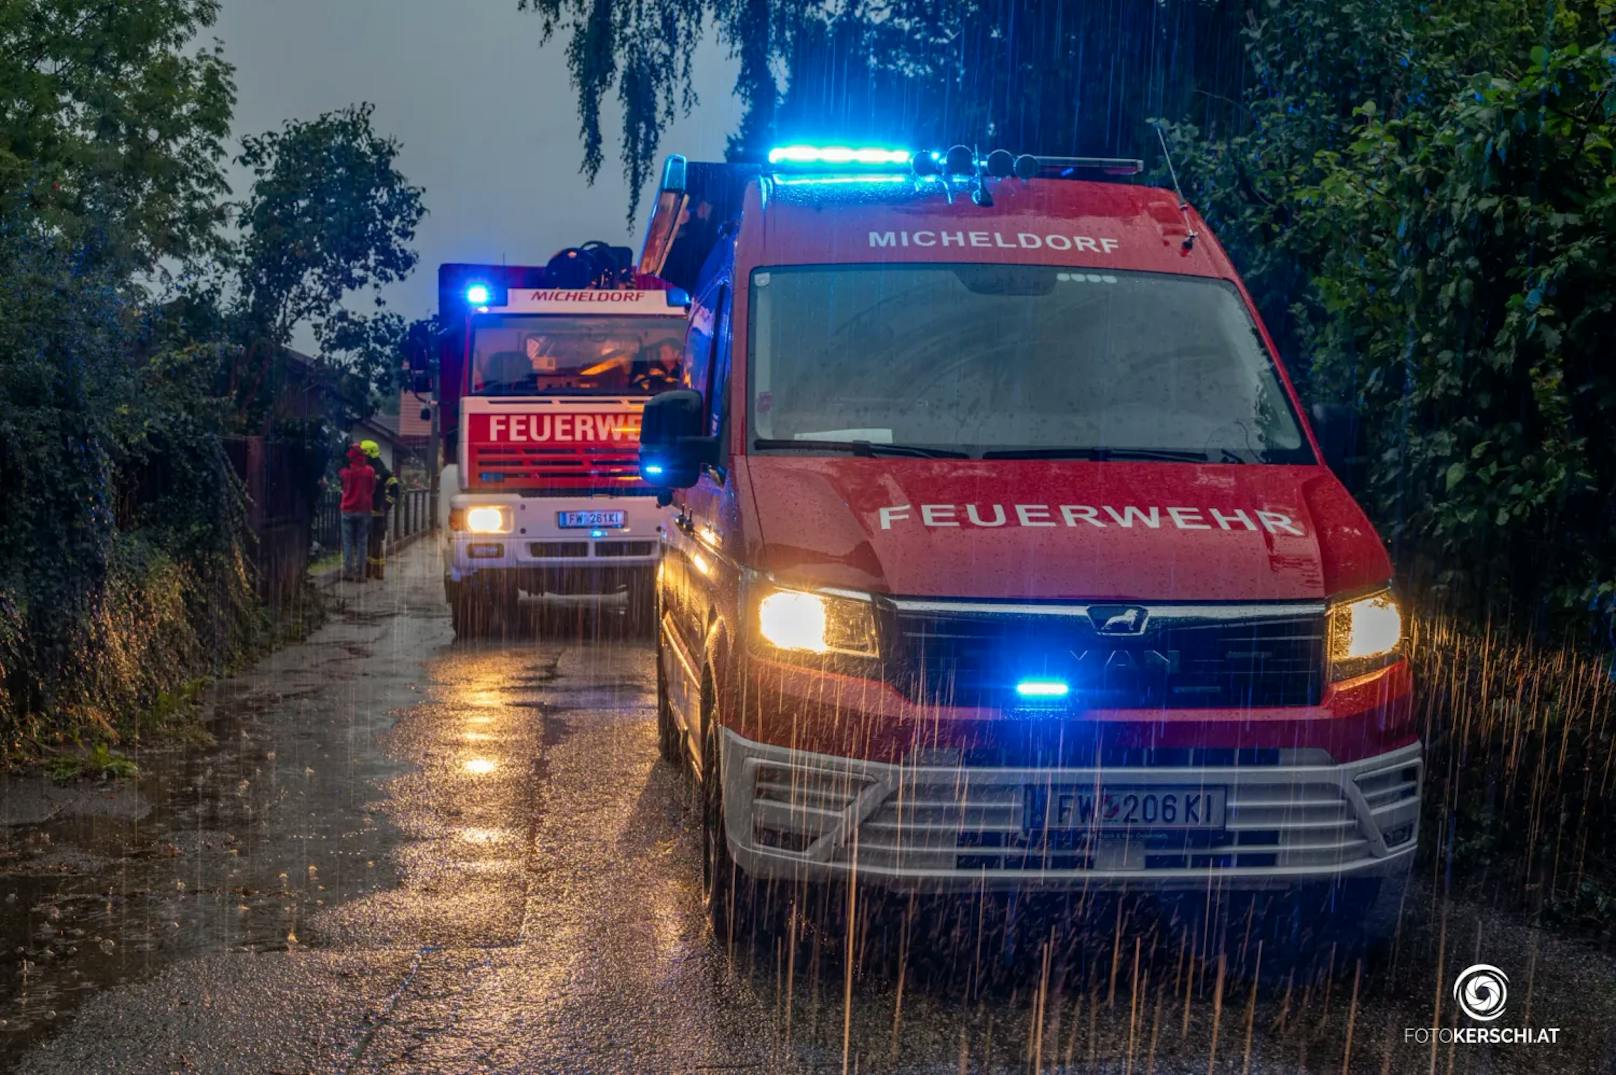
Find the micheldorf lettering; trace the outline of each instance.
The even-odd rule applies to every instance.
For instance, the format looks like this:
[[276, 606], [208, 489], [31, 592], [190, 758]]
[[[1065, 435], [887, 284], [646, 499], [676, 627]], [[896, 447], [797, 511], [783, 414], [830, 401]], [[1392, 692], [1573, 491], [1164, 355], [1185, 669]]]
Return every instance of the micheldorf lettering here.
[[638, 303], [646, 300], [653, 292], [614, 290], [576, 291], [539, 290], [532, 293], [531, 301], [548, 302]]
[[1121, 242], [1115, 238], [1078, 235], [1019, 232], [1008, 234], [1000, 231], [921, 229], [905, 231], [869, 231], [868, 244], [873, 248], [958, 248], [1071, 251], [1105, 254], [1115, 253]]
[[965, 527], [970, 528], [1041, 527], [1141, 530], [1239, 530], [1305, 537], [1305, 531], [1290, 513], [1270, 509], [1218, 508], [1183, 506], [1095, 505], [1073, 504], [923, 504], [880, 507], [877, 512], [881, 530], [891, 530], [897, 524], [909, 523], [929, 528]]
[[506, 443], [547, 443], [637, 442], [640, 434], [640, 415], [636, 413], [616, 413], [612, 414], [538, 414], [490, 415], [486, 417], [485, 442]]

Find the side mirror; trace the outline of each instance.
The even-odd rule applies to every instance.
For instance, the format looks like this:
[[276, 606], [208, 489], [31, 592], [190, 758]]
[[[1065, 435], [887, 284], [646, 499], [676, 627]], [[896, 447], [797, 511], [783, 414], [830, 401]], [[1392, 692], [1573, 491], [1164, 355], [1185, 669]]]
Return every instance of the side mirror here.
[[1350, 487], [1361, 488], [1367, 472], [1366, 443], [1362, 422], [1356, 409], [1348, 405], [1336, 403], [1317, 403], [1311, 409], [1313, 429], [1324, 456], [1324, 462]]
[[717, 461], [718, 438], [703, 435], [705, 411], [701, 394], [688, 388], [664, 392], [652, 398], [645, 406], [642, 417], [639, 463], [641, 477], [648, 484], [659, 489], [691, 488], [699, 479], [703, 467]]

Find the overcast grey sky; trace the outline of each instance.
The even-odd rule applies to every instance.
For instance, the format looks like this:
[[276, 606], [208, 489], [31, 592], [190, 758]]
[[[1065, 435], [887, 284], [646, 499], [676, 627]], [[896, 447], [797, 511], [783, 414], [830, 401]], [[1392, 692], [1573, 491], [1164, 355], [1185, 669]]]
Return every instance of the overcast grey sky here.
[[[517, 0], [225, 0], [215, 31], [235, 67], [239, 93], [234, 126], [239, 137], [363, 100], [376, 104], [375, 125], [402, 141], [401, 171], [424, 189], [429, 214], [418, 231], [419, 266], [412, 279], [384, 292], [389, 305], [409, 318], [426, 314], [435, 304], [436, 266], [445, 261], [542, 262], [558, 249], [596, 238], [638, 247], [644, 221], [626, 222], [627, 190], [614, 154], [620, 130], [615, 106], [607, 115], [608, 160], [595, 187], [586, 187], [577, 170], [581, 155], [575, 100], [565, 69], [564, 39], [539, 46], [540, 19], [517, 10]], [[709, 40], [697, 58], [698, 109], [668, 132], [662, 150], [713, 160], [740, 118], [740, 106], [731, 94], [736, 70], [721, 46]]]

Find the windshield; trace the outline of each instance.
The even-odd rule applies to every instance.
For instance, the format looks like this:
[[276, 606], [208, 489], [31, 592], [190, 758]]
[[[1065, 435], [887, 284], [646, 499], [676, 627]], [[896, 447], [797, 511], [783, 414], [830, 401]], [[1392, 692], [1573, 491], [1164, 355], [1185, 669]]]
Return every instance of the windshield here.
[[469, 391], [474, 395], [595, 394], [653, 394], [681, 384], [683, 376], [682, 343], [685, 323], [682, 317], [621, 317], [492, 315], [474, 320]]
[[838, 266], [758, 270], [752, 275], [751, 420], [755, 448], [793, 450], [796, 441], [869, 451], [882, 445], [1005, 457], [1168, 458], [1236, 462], [1314, 462], [1277, 374], [1237, 291], [1226, 282], [1196, 277], [998, 265]]

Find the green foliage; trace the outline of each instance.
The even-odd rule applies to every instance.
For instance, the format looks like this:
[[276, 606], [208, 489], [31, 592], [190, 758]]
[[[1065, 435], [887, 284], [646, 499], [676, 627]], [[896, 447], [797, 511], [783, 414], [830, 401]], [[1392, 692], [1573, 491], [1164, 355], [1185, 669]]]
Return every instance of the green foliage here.
[[[271, 635], [257, 597], [245, 496], [225, 439], [240, 432], [292, 439], [307, 450], [276, 473], [279, 481], [319, 475], [330, 430], [367, 411], [395, 375], [402, 319], [381, 309], [363, 316], [342, 306], [354, 294], [400, 278], [416, 264], [409, 243], [422, 212], [419, 193], [394, 168], [397, 146], [371, 131], [369, 106], [347, 109], [246, 141], [243, 157], [256, 179], [240, 211], [239, 243], [225, 242], [219, 226], [231, 216], [220, 164], [233, 101], [232, 73], [216, 48], [194, 45], [216, 15], [216, 0], [26, 0], [0, 7], [0, 757], [8, 760], [68, 744], [110, 741], [174, 723], [175, 708], [197, 678], [232, 667]], [[327, 353], [312, 370], [292, 362], [284, 346], [299, 322], [310, 322]], [[94, 769], [117, 769], [120, 759], [92, 753]]]
[[[231, 266], [239, 283], [234, 334], [245, 346], [237, 365], [255, 373], [279, 361], [296, 325], [310, 325], [319, 344], [322, 376], [347, 408], [338, 425], [374, 412], [376, 396], [396, 388], [404, 318], [386, 309], [375, 289], [408, 276], [418, 260], [411, 244], [424, 210], [421, 189], [410, 185], [396, 167], [399, 144], [374, 132], [371, 105], [362, 104], [309, 119], [288, 121], [281, 129], [245, 139], [239, 161], [255, 175], [247, 196], [237, 209], [243, 237]], [[358, 292], [372, 292], [372, 313], [360, 314], [349, 304]], [[268, 398], [238, 396], [238, 407], [246, 413], [269, 406]], [[277, 378], [237, 376], [231, 382], [268, 388]]]
[[1477, 604], [1501, 598], [1562, 610], [1590, 599], [1616, 563], [1616, 446], [1604, 425], [1616, 404], [1616, 372], [1607, 359], [1616, 330], [1610, 281], [1616, 265], [1616, 189], [1611, 160], [1616, 131], [1616, 52], [1608, 6], [1562, 4], [1553, 20], [1483, 1], [1446, 5], [1348, 3], [1265, 4], [1248, 37], [1254, 80], [1244, 99], [1239, 134], [1205, 140], [1180, 127], [1188, 183], [1293, 352], [1303, 354], [1313, 397], [1356, 402], [1372, 435], [1375, 462], [1366, 499], [1408, 565]]
[[0, 197], [66, 242], [113, 263], [128, 261], [149, 269], [159, 268], [159, 258], [188, 259], [212, 249], [226, 188], [219, 162], [234, 100], [232, 73], [218, 48], [192, 48], [192, 42], [216, 17], [218, 0], [147, 0], [112, 4], [101, 0], [15, 0], [0, 6]]
[[625, 119], [620, 154], [631, 194], [630, 220], [654, 167], [662, 133], [673, 119], [694, 107], [689, 60], [713, 28], [738, 62], [736, 92], [748, 110], [728, 149], [732, 158], [758, 160], [773, 143], [827, 138], [941, 146], [966, 141], [1024, 152], [1142, 154], [1155, 140], [1144, 120], [1152, 115], [1202, 116], [1209, 101], [1237, 92], [1241, 73], [1236, 51], [1242, 4], [1179, 0], [1114, 6], [1029, 0], [991, 3], [944, 0], [888, 0], [846, 5], [805, 4], [771, 0], [519, 0], [519, 6], [540, 16], [543, 39], [566, 36], [568, 66], [577, 92], [584, 175], [592, 180], [604, 162], [601, 104], [614, 90]]
[[100, 779], [130, 778], [139, 774], [138, 765], [131, 759], [115, 752], [104, 742], [97, 742], [86, 752], [66, 752], [54, 755], [47, 762], [46, 769], [51, 778], [59, 783], [68, 783], [78, 779], [89, 777]]

